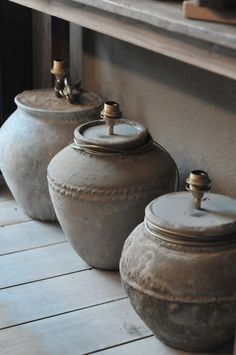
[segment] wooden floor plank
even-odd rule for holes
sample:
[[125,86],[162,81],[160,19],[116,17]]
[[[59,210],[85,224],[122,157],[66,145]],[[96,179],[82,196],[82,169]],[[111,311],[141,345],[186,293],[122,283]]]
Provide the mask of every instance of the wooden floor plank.
[[[223,349],[218,351],[214,351],[206,353],[199,353],[185,352],[171,348],[162,343],[153,336],[147,338],[136,341],[116,347],[111,348],[103,351],[98,352],[99,355],[153,355],[213,355],[217,354],[226,355],[232,355],[233,353],[232,349],[227,351]],[[96,352],[92,353],[96,355]]]
[[31,218],[24,213],[22,209],[18,206],[14,200],[8,200],[4,201],[0,201],[0,227],[12,224],[14,224],[31,220]]
[[122,298],[127,297],[121,285],[120,280],[119,273],[115,272],[106,272],[93,269],[77,273],[28,284],[12,288],[5,289],[0,291],[0,307],[1,311],[0,324],[0,328],[7,327],[34,320],[68,312],[74,310],[92,306],[113,300],[117,300]]
[[[121,285],[118,273],[104,272],[92,269],[77,255],[66,240],[60,227],[56,224],[49,224],[31,220],[16,204],[7,190],[0,187],[0,230],[0,355],[66,355],[93,354],[118,355],[193,355],[193,353],[182,352],[168,347],[161,343],[155,338],[133,310],[128,300],[123,289]],[[232,355],[232,343],[228,347],[205,355],[221,354]]]
[[76,254],[68,242],[63,243],[22,252],[6,255],[0,257],[0,288],[2,288],[20,284],[38,280],[51,277],[87,269],[89,268],[85,262]]
[[23,223],[1,227],[0,228],[0,255],[6,254],[29,249],[48,245],[65,241],[66,239],[62,230],[58,224],[54,223],[45,223],[37,221],[29,221]]
[[133,340],[152,334],[132,309],[127,299],[124,300],[116,301],[102,305],[35,322],[29,323],[0,331],[0,339],[1,349],[4,349],[4,355],[13,355],[11,354],[23,355],[27,354],[34,355],[66,355],[64,354],[76,355],[85,354]]

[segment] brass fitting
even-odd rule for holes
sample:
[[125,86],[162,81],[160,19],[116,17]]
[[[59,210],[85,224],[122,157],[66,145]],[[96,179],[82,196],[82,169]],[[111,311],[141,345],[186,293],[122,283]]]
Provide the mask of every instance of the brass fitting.
[[54,89],[57,97],[59,98],[64,97],[63,92],[63,91],[65,87],[65,79],[67,74],[67,70],[65,65],[65,61],[63,60],[54,60],[53,63],[53,68],[52,66],[51,72],[55,77],[55,84]]
[[205,171],[199,170],[195,170],[190,173],[190,175],[186,180],[186,190],[191,191],[194,199],[194,205],[197,210],[201,209],[201,202],[205,193],[209,191],[211,186],[211,181],[208,176],[208,175]]
[[120,110],[119,104],[117,102],[109,101],[107,102],[105,102],[104,105],[103,109],[101,112],[100,117],[106,121],[108,135],[113,135],[114,133],[114,125],[116,124],[116,120],[122,117],[122,113]]
[[67,68],[64,60],[54,60],[53,62],[53,66],[51,70],[51,72],[55,77],[55,83],[54,88],[56,96],[56,97],[60,98],[64,98],[71,103],[75,103],[80,101],[80,97],[83,90],[81,87],[81,83],[80,82],[76,84],[72,85],[69,81],[68,76],[69,78],[69,72]]
[[65,62],[64,60],[53,60],[53,66],[51,70],[51,73],[55,75],[56,79],[63,79],[65,78],[67,73],[68,73],[68,70],[66,69]]

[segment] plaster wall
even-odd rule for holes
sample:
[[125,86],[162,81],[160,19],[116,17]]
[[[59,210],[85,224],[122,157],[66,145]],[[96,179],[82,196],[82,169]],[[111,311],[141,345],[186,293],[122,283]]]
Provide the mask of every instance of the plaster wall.
[[125,117],[145,124],[151,133],[154,139],[170,152],[177,164],[180,172],[182,190],[184,186],[184,180],[191,169],[202,169],[208,172],[213,181],[212,191],[236,197],[236,82],[226,78],[151,52],[112,38],[85,29],[83,36],[83,84],[86,89],[94,90],[106,100],[114,100],[119,102]]

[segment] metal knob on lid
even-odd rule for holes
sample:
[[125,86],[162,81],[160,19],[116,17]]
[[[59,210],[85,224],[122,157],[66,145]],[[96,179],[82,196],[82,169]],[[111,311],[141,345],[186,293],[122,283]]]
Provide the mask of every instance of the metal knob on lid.
[[66,75],[68,72],[67,68],[66,70],[66,65],[64,60],[53,60],[53,66],[51,70],[51,73],[55,75],[56,79],[64,79]]
[[205,193],[209,191],[210,189],[211,180],[209,179],[208,175],[205,171],[201,170],[195,170],[191,172],[189,176],[186,180],[187,185],[186,186],[187,191],[191,191],[194,199],[194,205],[196,209],[201,209],[201,202]]
[[65,87],[65,83],[66,75],[68,74],[68,70],[66,69],[66,65],[64,60],[54,60],[53,62],[53,66],[50,72],[55,76],[55,84],[54,88],[56,96],[56,97],[61,98],[64,96],[63,93],[63,91]]
[[69,71],[66,67],[66,62],[63,60],[58,59],[53,61],[53,66],[50,72],[55,76],[55,83],[54,88],[55,94],[57,98],[64,98],[70,103],[79,103],[81,94],[83,91],[81,87],[81,82],[72,85],[69,81]]
[[114,133],[114,126],[117,122],[116,120],[122,117],[122,112],[120,111],[119,104],[115,102],[111,101],[104,103],[104,107],[101,113],[100,117],[105,120],[107,126],[107,130],[109,135],[113,135]]

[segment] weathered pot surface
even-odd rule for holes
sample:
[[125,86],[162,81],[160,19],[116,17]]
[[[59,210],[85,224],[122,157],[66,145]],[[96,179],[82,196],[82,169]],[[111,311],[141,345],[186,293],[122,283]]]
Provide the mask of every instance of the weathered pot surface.
[[89,264],[97,268],[114,270],[118,268],[120,256],[124,241],[134,227],[142,221],[145,207],[154,197],[169,191],[175,191],[178,181],[178,174],[176,166],[169,154],[160,147],[153,143],[146,129],[139,123],[122,119],[118,103],[106,103],[102,112],[102,120],[91,122],[75,129],[75,140],[73,144],[65,148],[53,158],[48,168],[49,190],[58,219],[66,235],[79,255]]
[[1,128],[0,133],[0,168],[9,187],[18,204],[24,209],[27,214],[33,218],[46,221],[56,221],[56,216],[51,201],[48,190],[47,179],[46,173],[48,164],[53,156],[70,142],[73,136],[73,131],[79,124],[84,123],[97,118],[102,104],[101,98],[90,92],[82,92],[80,104],[71,105],[67,100],[56,98],[53,89],[41,89],[37,90],[26,91],[16,96],[15,101],[17,105],[17,109],[8,119]]
[[132,232],[125,243],[122,253],[120,264],[121,279],[129,296],[131,303],[136,311],[159,339],[170,346],[186,351],[193,351],[204,352],[218,347],[233,337],[236,323],[236,270],[235,266],[236,250],[236,200],[217,194],[207,193],[199,208],[199,196],[195,187],[192,191],[196,197],[193,204],[191,193],[185,192],[168,194],[160,197],[150,203],[146,209],[145,221]]

